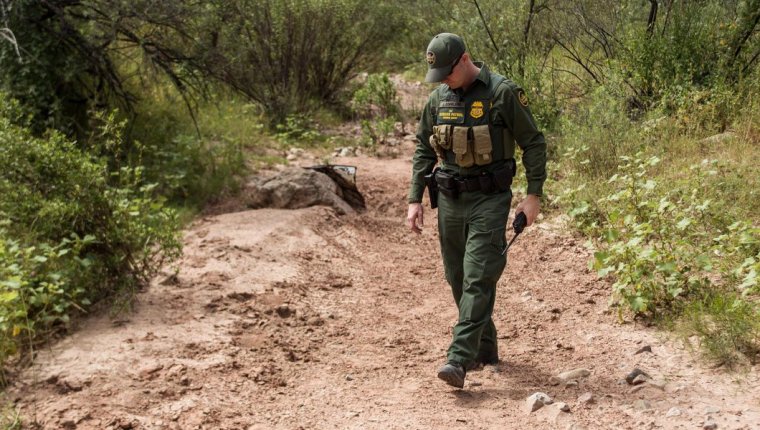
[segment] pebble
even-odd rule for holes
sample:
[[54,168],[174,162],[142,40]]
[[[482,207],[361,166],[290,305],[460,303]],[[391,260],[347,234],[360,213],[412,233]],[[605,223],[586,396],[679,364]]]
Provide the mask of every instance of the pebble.
[[704,409],[704,413],[707,414],[716,414],[720,412],[721,410],[721,408],[714,406],[708,406]]
[[348,374],[345,377],[346,380],[349,381],[353,381],[354,379],[352,375]]
[[708,430],[713,430],[718,428],[718,425],[714,421],[708,420],[706,421],[705,421],[703,425],[703,429]]
[[633,404],[634,409],[642,411],[645,411],[651,409],[651,403],[646,400],[641,399],[637,400],[636,400]]
[[[579,380],[590,375],[590,370],[583,368],[576,369],[564,372],[550,378],[549,383],[556,386],[564,383],[567,384],[571,381],[575,381],[576,385]],[[568,385],[572,386],[573,384]]]
[[633,379],[632,384],[633,385],[637,385],[642,384],[648,381],[649,379],[647,375],[643,374],[639,374]]
[[682,414],[681,410],[676,407],[671,407],[666,414],[666,417],[674,417],[679,416]]
[[595,399],[592,393],[591,392],[587,392],[578,397],[578,401],[579,403],[586,404],[590,404],[595,403]]
[[635,352],[634,355],[637,355],[646,352],[652,353],[652,349],[651,346],[647,345],[646,345]]
[[544,393],[537,392],[529,396],[526,400],[526,404],[525,409],[528,414],[532,413],[546,405],[549,405],[553,403],[551,397]]
[[634,385],[634,382],[636,378],[640,375],[644,375],[648,377],[649,375],[645,372],[640,369],[636,368],[634,368],[625,378],[626,382],[631,385]]

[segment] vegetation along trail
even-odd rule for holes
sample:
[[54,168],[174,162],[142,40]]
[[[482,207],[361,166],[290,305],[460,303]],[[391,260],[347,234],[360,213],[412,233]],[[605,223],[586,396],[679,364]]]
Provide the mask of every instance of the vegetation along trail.
[[[435,212],[427,210],[427,225],[422,236],[409,235],[403,224],[409,165],[406,156],[394,160],[355,156],[336,160],[358,166],[358,185],[367,200],[368,210],[363,214],[339,216],[326,206],[294,210],[259,209],[203,217],[189,227],[184,236],[185,251],[178,277],[165,272],[139,297],[135,313],[116,323],[105,316],[90,318],[71,336],[41,352],[37,361],[9,389],[29,428],[128,429],[409,428],[697,428],[714,423],[720,428],[755,428],[760,420],[760,382],[756,365],[746,374],[732,375],[700,365],[688,351],[645,327],[620,323],[608,309],[609,285],[586,267],[590,254],[579,240],[564,231],[562,218],[546,219],[520,237],[510,251],[507,273],[499,284],[495,318],[502,342],[502,364],[470,372],[464,390],[454,390],[435,377],[457,316],[438,258]],[[536,391],[552,396],[556,404],[528,413],[525,399]],[[635,367],[647,372],[651,380],[635,387],[624,380]],[[568,381],[557,378],[560,372],[586,368]],[[407,156],[412,149],[408,139],[402,149]],[[560,412],[561,402],[568,404],[570,412]]]

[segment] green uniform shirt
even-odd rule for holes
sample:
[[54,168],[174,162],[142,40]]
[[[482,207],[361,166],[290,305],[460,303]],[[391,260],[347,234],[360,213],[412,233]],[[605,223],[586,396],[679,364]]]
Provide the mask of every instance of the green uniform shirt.
[[[527,103],[527,99],[522,89],[512,82],[495,73],[490,72],[483,63],[475,63],[481,70],[473,84],[464,93],[461,89],[453,90],[444,84],[432,92],[423,110],[418,127],[417,134],[418,143],[413,158],[413,167],[409,203],[421,202],[424,191],[424,176],[430,173],[438,161],[436,154],[429,142],[435,124],[446,122],[464,126],[472,126],[491,123],[492,129],[492,139],[494,147],[494,162],[488,165],[463,168],[455,165],[453,152],[447,151],[447,158],[441,162],[441,168],[465,176],[476,175],[484,171],[491,171],[504,163],[503,159],[513,157],[515,143],[523,150],[522,160],[526,171],[527,185],[527,194],[542,195],[543,184],[546,178],[546,144],[543,134],[538,130]],[[500,134],[503,130],[503,139],[496,140]],[[457,106],[453,109],[442,106],[442,105]]]

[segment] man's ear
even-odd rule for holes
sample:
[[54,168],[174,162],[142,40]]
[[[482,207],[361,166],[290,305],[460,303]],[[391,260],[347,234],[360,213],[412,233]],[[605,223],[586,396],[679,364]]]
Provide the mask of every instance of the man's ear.
[[471,59],[469,53],[466,52],[462,54],[462,61],[466,62],[464,63],[471,62]]

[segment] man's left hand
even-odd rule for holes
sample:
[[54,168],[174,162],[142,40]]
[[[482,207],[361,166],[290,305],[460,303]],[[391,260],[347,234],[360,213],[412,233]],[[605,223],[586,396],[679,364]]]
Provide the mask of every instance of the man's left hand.
[[515,210],[515,214],[522,212],[524,212],[526,216],[527,220],[527,226],[532,225],[538,215],[540,211],[540,198],[536,195],[527,195],[525,199],[519,203]]

